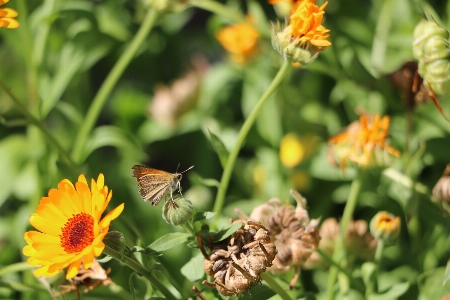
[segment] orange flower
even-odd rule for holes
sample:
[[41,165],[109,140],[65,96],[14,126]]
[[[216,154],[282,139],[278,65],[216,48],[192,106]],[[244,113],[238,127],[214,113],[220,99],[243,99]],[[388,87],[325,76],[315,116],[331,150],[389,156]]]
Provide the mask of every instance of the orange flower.
[[360,116],[360,121],[352,123],[348,126],[346,131],[331,138],[327,141],[331,144],[330,152],[336,154],[341,163],[342,169],[345,169],[347,159],[362,165],[368,165],[373,164],[378,165],[382,163],[384,151],[399,158],[400,152],[389,145],[386,141],[390,124],[390,120],[388,116],[381,118],[378,114],[371,118],[366,115]]
[[324,10],[328,3],[327,1],[320,7],[317,6],[313,0],[303,0],[294,4],[293,12],[290,18],[290,34],[293,39],[299,39],[300,43],[310,43],[315,46],[321,48],[321,50],[325,50],[327,46],[332,45],[327,39],[329,36],[328,32],[331,30],[325,28],[322,24],[324,14]]
[[102,253],[105,246],[102,240],[108,232],[111,221],[120,215],[124,207],[123,203],[109,212],[105,217],[101,218],[112,196],[112,191],[108,192],[108,188],[104,183],[104,176],[100,173],[97,182],[92,178],[90,189],[84,175],[80,175],[75,185],[65,179],[58,184],[58,189],[51,189],[46,197],[42,197],[35,213],[31,214],[29,218],[30,224],[39,231],[29,231],[24,234],[24,238],[27,244],[22,251],[24,255],[29,256],[27,263],[33,266],[40,266],[34,272],[35,276],[52,277],[69,265],[66,280],[75,277],[79,271],[81,264],[85,270],[90,268],[94,261],[94,256],[98,256]]
[[[0,27],[10,28],[13,29],[19,27],[19,23],[16,19],[12,19],[18,16],[18,14],[15,10],[8,8],[0,8]],[[2,5],[8,2],[10,0],[0,0],[0,5]]]
[[242,64],[247,62],[252,55],[256,52],[258,40],[260,35],[258,31],[252,26],[246,23],[240,23],[228,26],[220,30],[216,33],[216,37],[221,44],[230,54],[231,58],[234,62]]
[[330,30],[326,28],[322,25],[324,14],[324,10],[328,3],[326,1],[320,8],[316,5],[314,0],[301,0],[293,3],[292,10],[289,20],[289,24],[281,25],[278,23],[272,26],[272,44],[275,49],[287,59],[290,59],[294,62],[300,62],[303,64],[311,63],[318,56],[319,52],[324,50],[332,44],[328,40]]
[[399,234],[401,223],[400,217],[397,217],[385,211],[379,211],[373,218],[370,223],[370,230],[372,234],[375,238],[384,240],[389,241],[395,240]]

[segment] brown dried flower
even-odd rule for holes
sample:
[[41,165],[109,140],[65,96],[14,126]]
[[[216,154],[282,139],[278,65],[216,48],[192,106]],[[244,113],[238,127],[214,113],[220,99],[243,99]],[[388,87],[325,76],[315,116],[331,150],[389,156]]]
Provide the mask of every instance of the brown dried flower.
[[233,223],[242,223],[242,227],[232,235],[229,239],[210,245],[211,252],[208,256],[203,247],[201,236],[197,236],[198,243],[202,252],[205,257],[204,264],[204,269],[207,275],[214,277],[214,282],[203,281],[203,284],[216,288],[222,295],[229,296],[242,293],[256,283],[260,281],[260,274],[266,270],[266,268],[271,266],[277,252],[276,248],[271,242],[268,232],[264,226],[257,222],[247,219],[237,219]]
[[272,266],[269,270],[276,273],[287,273],[293,265],[295,272],[290,284],[290,288],[293,288],[298,279],[300,271],[300,266],[306,262],[313,252],[318,246],[320,239],[319,231],[317,227],[318,220],[310,220],[306,208],[306,199],[301,196],[297,191],[291,189],[291,194],[297,202],[297,209],[288,204],[281,204],[280,200],[274,198],[269,200],[266,204],[256,207],[249,218],[258,220],[268,228],[270,236],[278,251],[277,255]]
[[448,164],[441,177],[438,181],[434,187],[432,191],[433,196],[437,198],[440,201],[445,203],[450,204],[450,164]]
[[108,286],[114,282],[108,277],[110,270],[105,271],[98,262],[95,258],[90,268],[86,269],[85,270],[81,264],[78,274],[73,278],[68,280],[72,285],[65,285],[61,286],[63,291],[53,294],[54,297],[58,297],[67,293],[74,290],[77,294],[80,299],[78,290],[81,285],[85,287],[81,292],[86,293],[102,285]]
[[[353,220],[349,223],[345,238],[345,247],[349,257],[368,259],[372,257],[377,243],[373,236],[368,231],[368,225],[366,221],[362,220]],[[327,218],[322,224],[320,230],[320,235],[322,239],[318,249],[330,256],[334,253],[334,248],[340,233],[340,223],[334,218]],[[316,252],[314,252],[305,264],[304,267],[308,269],[327,266],[327,262],[323,261],[321,256]]]

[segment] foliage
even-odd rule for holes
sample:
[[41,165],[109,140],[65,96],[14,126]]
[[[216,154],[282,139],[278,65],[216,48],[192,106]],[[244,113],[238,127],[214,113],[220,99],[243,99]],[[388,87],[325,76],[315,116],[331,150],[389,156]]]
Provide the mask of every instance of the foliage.
[[[448,203],[439,201],[432,192],[448,162],[447,148],[450,142],[450,95],[438,95],[442,116],[428,90],[415,92],[405,63],[415,61],[412,48],[414,27],[426,17],[450,29],[450,2],[393,0],[358,1],[354,0],[330,1],[325,9],[324,23],[329,31],[331,44],[308,64],[295,68],[272,48],[270,23],[285,19],[282,9],[265,1],[209,0],[170,1],[86,0],[71,1],[53,0],[34,1],[12,0],[5,5],[18,11],[18,29],[0,28],[0,183],[0,299],[52,299],[50,292],[68,284],[62,274],[45,280],[35,278],[21,251],[25,244],[23,234],[30,229],[28,218],[43,197],[63,179],[75,180],[80,173],[95,179],[101,172],[113,194],[108,211],[125,202],[124,212],[114,222],[104,241],[109,248],[98,258],[114,284],[96,288],[82,295],[83,299],[153,299],[172,294],[174,298],[198,297],[191,289],[195,285],[208,300],[223,297],[214,289],[201,283],[205,278],[199,239],[208,247],[208,239],[215,242],[226,240],[240,228],[229,219],[238,219],[235,208],[247,215],[256,207],[275,197],[293,203],[289,195],[290,189],[298,190],[307,200],[309,216],[323,221],[330,216],[351,224],[350,219],[370,221],[381,210],[401,218],[397,239],[376,249],[380,253],[364,258],[348,258],[343,240],[335,239],[335,253],[320,252],[327,267],[304,268],[292,291],[288,285],[295,271],[266,278],[239,297],[247,299],[440,299],[450,293],[449,277],[450,221]],[[349,163],[343,172],[340,164],[330,165],[328,140],[365,113],[390,116],[389,144],[401,152],[401,157],[391,157],[386,168],[369,171]],[[193,217],[183,226],[171,226],[161,216],[162,205],[154,207],[141,199],[131,169],[136,163],[173,173],[195,165],[181,180],[183,196],[191,201],[195,210]],[[226,25],[248,22],[260,32],[256,50],[242,62],[233,61],[216,39],[216,33]],[[295,166],[282,164],[280,142],[288,134],[302,151]],[[56,298],[73,299],[77,295],[72,291]],[[255,112],[263,97],[266,102]]]

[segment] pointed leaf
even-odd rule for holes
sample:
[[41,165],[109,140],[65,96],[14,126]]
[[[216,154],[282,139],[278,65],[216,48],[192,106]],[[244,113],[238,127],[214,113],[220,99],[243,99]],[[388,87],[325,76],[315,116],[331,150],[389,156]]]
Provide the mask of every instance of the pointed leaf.
[[229,153],[224,144],[212,131],[208,130],[211,138],[211,142],[214,149],[217,154],[218,154],[222,167],[225,167],[227,159],[229,155]]
[[242,227],[242,223],[234,223],[236,224],[232,224],[227,227],[224,227],[221,231],[217,232],[214,236],[214,240],[215,242],[224,240],[230,236]]
[[125,244],[125,240],[124,236],[121,232],[115,231],[109,231],[103,239],[103,241],[107,247],[108,247],[122,254],[124,254]]
[[199,252],[196,256],[192,257],[190,261],[184,265],[181,269],[181,273],[189,280],[194,282],[199,280],[203,278],[204,274],[203,265],[204,258],[202,254]]
[[147,247],[155,251],[161,252],[187,242],[191,236],[191,234],[185,233],[176,232],[174,233],[170,233],[163,236],[157,240]]
[[198,212],[194,215],[193,219],[193,223],[194,222],[200,221],[212,218],[216,213],[214,212]]
[[446,283],[450,278],[450,259],[447,263],[444,275],[443,284],[444,286]]

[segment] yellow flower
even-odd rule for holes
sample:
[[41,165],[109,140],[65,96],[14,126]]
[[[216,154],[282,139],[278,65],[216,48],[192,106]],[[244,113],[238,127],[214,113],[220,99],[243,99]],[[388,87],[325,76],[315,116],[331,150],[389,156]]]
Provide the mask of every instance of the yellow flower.
[[84,269],[89,269],[94,261],[94,256],[100,256],[105,246],[102,240],[109,230],[110,222],[121,214],[124,208],[123,203],[111,211],[101,219],[101,215],[105,210],[113,194],[104,183],[104,176],[100,173],[97,182],[92,178],[90,190],[84,175],[80,175],[74,186],[69,180],[65,179],[58,184],[58,189],[50,189],[47,197],[42,197],[35,213],[30,215],[28,222],[39,231],[29,231],[24,234],[24,238],[27,244],[22,251],[24,255],[29,256],[27,263],[33,266],[41,266],[33,272],[35,276],[52,277],[69,265],[66,276],[67,280],[76,276],[82,263]]
[[304,146],[296,135],[292,133],[289,133],[282,138],[280,145],[280,158],[283,165],[288,168],[292,168],[297,166],[304,158],[305,150]]
[[381,118],[378,114],[371,118],[366,115],[360,116],[360,121],[352,123],[347,127],[346,131],[329,139],[329,143],[331,144],[330,152],[336,156],[337,160],[341,162],[342,169],[345,169],[347,159],[362,165],[383,165],[384,159],[384,151],[399,158],[400,152],[389,145],[386,140],[389,130],[390,120],[388,116]]
[[216,33],[216,37],[221,44],[230,54],[232,60],[237,63],[242,64],[248,62],[251,56],[255,53],[257,49],[257,45],[260,34],[254,27],[246,23],[240,23],[228,26],[220,30]]
[[[0,27],[4,27],[13,29],[19,27],[19,23],[16,19],[12,19],[18,16],[18,14],[15,10],[8,8],[0,8]],[[2,5],[8,2],[10,0],[0,0],[0,5]]]
[[399,234],[401,222],[400,224],[400,217],[396,217],[393,215],[385,211],[379,211],[373,218],[370,223],[370,229],[371,233],[375,238],[384,240],[389,241],[395,240]]
[[304,64],[310,63],[318,56],[319,52],[324,50],[332,44],[328,40],[330,30],[326,28],[322,25],[324,10],[328,3],[327,1],[320,7],[316,5],[314,0],[304,0],[294,2],[289,24],[284,26],[279,24],[272,26],[272,44],[275,49],[287,59],[290,59],[294,62],[300,62]]

